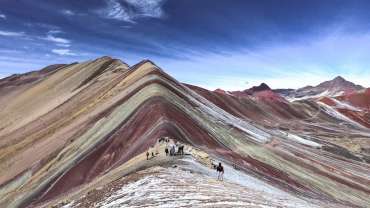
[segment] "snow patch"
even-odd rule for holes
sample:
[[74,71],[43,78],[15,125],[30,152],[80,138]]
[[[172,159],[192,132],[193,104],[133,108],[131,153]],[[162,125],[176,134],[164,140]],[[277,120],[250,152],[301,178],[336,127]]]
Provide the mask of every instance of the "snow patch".
[[180,165],[176,168],[166,168],[158,167],[150,168],[143,171],[151,174],[133,182],[123,185],[123,187],[102,201],[97,204],[97,207],[107,208],[120,207],[135,207],[139,208],[148,207],[156,208],[189,207],[231,207],[235,206],[242,207],[288,207],[293,208],[316,207],[314,204],[310,203],[277,189],[266,183],[237,170],[224,163],[225,170],[224,181],[216,181],[217,175],[215,170],[208,168],[191,158],[180,159],[186,163]]
[[362,111],[361,109],[351,105],[348,103],[340,101],[336,99],[332,99],[336,104],[335,108],[336,106],[336,108],[347,109],[353,111],[358,111],[358,112]]
[[314,99],[324,97],[335,97],[340,96],[344,94],[344,91],[332,92],[328,90],[325,90],[324,92],[314,95],[309,95],[301,97],[286,97],[286,98],[289,102],[300,101],[298,100]]
[[189,89],[188,90],[189,92],[192,96],[187,97],[193,101],[191,102],[197,103],[197,104],[202,112],[211,116],[217,120],[214,122],[221,122],[229,125],[239,129],[245,132],[251,136],[251,138],[257,142],[261,143],[265,143],[270,141],[271,139],[271,135],[261,129],[260,129],[246,121],[236,117],[230,114],[209,101],[203,97],[199,95],[193,91]]
[[331,116],[340,120],[345,121],[355,126],[362,128],[367,128],[349,118],[335,110],[334,108],[322,102],[317,102],[323,110],[323,111]]
[[302,144],[317,148],[321,148],[322,146],[322,145],[312,141],[305,139],[294,134],[288,133],[287,132],[287,137],[290,139]]

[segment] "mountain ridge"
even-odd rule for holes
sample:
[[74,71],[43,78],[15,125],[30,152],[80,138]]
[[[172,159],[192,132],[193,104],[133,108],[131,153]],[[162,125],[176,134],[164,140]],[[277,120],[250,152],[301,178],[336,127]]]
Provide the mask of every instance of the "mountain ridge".
[[337,76],[331,80],[323,82],[315,86],[306,86],[301,88],[295,89],[277,89],[273,91],[279,93],[288,99],[292,100],[313,98],[314,99],[319,98],[325,96],[334,97],[354,93],[359,91],[365,89],[363,86],[355,84],[347,80],[340,76]]
[[[366,185],[370,182],[366,175],[370,167],[366,160],[366,143],[359,143],[364,150],[352,150],[351,142],[360,141],[359,134],[365,136],[368,130],[352,120],[337,115],[336,109],[328,107],[314,101],[282,102],[266,99],[256,99],[252,96],[243,96],[239,97],[225,93],[214,92],[195,86],[180,83],[152,62],[145,60],[124,70],[121,64],[108,64],[112,61],[106,57],[61,68],[41,81],[31,82],[24,86],[13,87],[14,94],[0,95],[0,104],[6,107],[0,110],[0,167],[7,167],[0,170],[0,205],[13,207],[36,206],[64,201],[71,194],[85,189],[90,190],[91,184],[98,183],[104,187],[112,181],[129,174],[136,174],[137,170],[151,165],[145,160],[136,163],[135,158],[144,156],[145,152],[158,142],[158,138],[169,136],[177,141],[185,144],[195,151],[201,151],[213,158],[221,161],[230,167],[236,166],[244,173],[258,181],[263,182],[293,196],[300,196],[313,203],[317,200],[324,204],[328,202],[344,206],[354,205],[363,206],[370,203],[366,197],[370,192]],[[258,94],[272,91],[263,86],[263,90],[253,93]],[[346,137],[343,137],[343,127],[340,123],[347,126]],[[335,140],[336,136],[342,138],[341,143]],[[347,174],[349,166],[353,174]]]

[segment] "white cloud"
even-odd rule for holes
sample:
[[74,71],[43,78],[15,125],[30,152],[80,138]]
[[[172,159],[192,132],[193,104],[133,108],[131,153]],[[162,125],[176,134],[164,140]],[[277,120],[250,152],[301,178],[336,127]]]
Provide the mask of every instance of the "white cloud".
[[163,17],[164,13],[162,7],[164,0],[121,0],[123,1],[115,0],[106,0],[107,7],[99,11],[100,15],[104,17],[110,19],[114,19],[134,23],[136,19],[143,17],[159,18]]
[[4,14],[0,14],[0,19],[6,20],[7,18],[8,17]]
[[56,29],[55,30],[51,30],[47,33],[50,34],[55,34],[64,33],[60,30]]
[[65,56],[73,56],[78,55],[76,54],[70,51],[72,50],[69,49],[53,49],[51,52],[58,55]]
[[[26,56],[23,54],[18,55],[12,54],[1,54],[0,57],[0,74],[5,77],[15,73],[24,73],[24,72],[36,69],[40,69],[45,66],[50,64],[55,63],[55,60],[45,59],[43,59],[38,56],[34,54],[30,54]],[[48,63],[44,62],[46,61],[50,61]],[[65,57],[60,57],[63,58]]]
[[130,25],[122,25],[124,26],[120,26],[120,28],[129,29],[133,27]]
[[[10,54],[8,53],[4,54],[0,54],[0,76],[8,76],[15,73],[24,73],[30,71],[43,69],[46,66],[57,63],[70,63],[78,61],[83,61],[89,59],[93,57],[99,57],[95,54],[91,55],[88,57],[81,57],[80,50],[76,56],[66,55],[56,55],[50,51],[50,53],[44,53],[44,51],[35,50],[34,53],[29,53],[25,55],[27,53],[17,54]],[[45,55],[49,54],[50,56]]]
[[107,6],[101,13],[107,18],[111,19],[115,19],[128,22],[133,22],[131,13],[130,15],[129,12],[131,11],[127,11],[127,9],[120,4],[117,0],[107,0]]
[[24,23],[24,25],[31,28],[36,28],[34,27],[41,28],[51,30],[58,30],[61,28],[58,26],[44,23],[36,22],[31,22],[33,23],[27,22],[29,23]]
[[0,30],[0,36],[4,36],[15,37],[20,37],[25,35],[25,33],[23,32],[18,32],[4,31]]
[[46,40],[52,42],[53,42],[59,47],[67,48],[71,46],[71,41],[67,39],[55,36],[57,35],[55,34],[59,34],[64,32],[58,29],[54,29],[56,30],[51,30],[47,33],[46,37],[41,37],[40,39]]
[[72,11],[70,10],[62,10],[62,14],[69,16],[72,16],[76,14]]
[[137,15],[138,16],[144,16],[149,17],[158,18],[162,17],[164,13],[161,7],[163,5],[164,1],[165,0],[126,0],[126,2],[133,6],[138,10]]
[[[355,34],[341,33],[330,33],[313,39],[307,39],[303,41],[271,45],[266,45],[250,50],[228,52],[216,54],[212,53],[194,54],[189,55],[188,59],[155,59],[156,62],[176,78],[183,82],[202,86],[211,89],[222,88],[228,90],[239,90],[248,88],[264,82],[272,88],[296,88],[303,87],[307,85],[316,85],[324,81],[332,79],[339,75],[352,82],[363,85],[365,87],[370,87],[369,83],[370,75],[370,33]],[[192,76],[195,72],[198,76]]]
[[13,49],[0,49],[0,54],[4,53],[2,54],[8,54],[12,53],[13,54],[17,53],[21,53],[21,51]]
[[70,44],[66,44],[60,43],[62,44],[55,44],[60,47],[63,47],[67,48],[71,46]]
[[54,36],[54,35],[49,33],[47,36],[42,38],[44,40],[50,41],[58,44],[69,44],[71,41],[67,39]]

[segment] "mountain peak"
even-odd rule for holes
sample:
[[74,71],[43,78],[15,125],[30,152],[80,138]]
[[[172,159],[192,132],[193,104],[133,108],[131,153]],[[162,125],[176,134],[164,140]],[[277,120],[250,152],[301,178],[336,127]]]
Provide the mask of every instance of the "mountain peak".
[[112,66],[112,68],[117,68],[119,67],[123,69],[128,69],[129,67],[129,65],[121,60],[119,59],[113,58],[109,56],[104,56],[97,58],[94,60],[90,62],[93,63],[103,63],[102,67],[105,68],[109,67],[107,66]]
[[316,99],[322,97],[336,97],[341,95],[350,94],[358,91],[364,89],[364,87],[360,85],[354,84],[354,83],[347,80],[341,76],[337,76],[333,79],[328,81],[325,81],[321,83],[316,86],[307,86],[293,91],[285,92],[287,93],[283,95],[291,100],[310,99]]
[[266,83],[262,83],[256,88],[258,88],[262,90],[271,90],[271,89]]
[[340,84],[346,83],[356,85],[351,82],[347,80],[341,76],[336,76],[335,78],[329,81],[326,82],[331,82],[337,84],[337,85]]
[[324,88],[327,90],[340,90],[345,91],[349,90],[351,91],[363,89],[363,87],[359,85],[357,85],[349,81],[348,81],[341,76],[337,76],[332,80],[323,82],[315,87]]
[[218,89],[214,90],[214,92],[221,93],[221,94],[225,94],[228,93],[224,90],[220,88],[216,88]]
[[148,67],[152,67],[158,69],[160,69],[154,62],[148,59],[145,59],[136,64],[131,67],[131,69],[136,69],[145,65]]
[[348,81],[342,77],[342,76],[338,76],[336,77],[331,81]]
[[249,94],[254,94],[252,93],[263,91],[268,91],[272,89],[267,85],[268,84],[262,83],[258,86],[254,86],[244,91],[245,92]]
[[109,56],[103,56],[98,58],[97,58],[93,61],[106,61],[114,59],[113,58]]

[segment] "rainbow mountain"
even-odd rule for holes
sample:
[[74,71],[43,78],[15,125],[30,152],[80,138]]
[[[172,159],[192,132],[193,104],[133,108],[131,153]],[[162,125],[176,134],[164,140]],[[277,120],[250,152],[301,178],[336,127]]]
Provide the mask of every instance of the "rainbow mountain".
[[[119,60],[108,57],[102,57],[95,60],[78,63],[52,65],[40,70],[11,76],[0,80],[0,207],[252,207],[370,207],[370,125],[369,90],[361,88],[344,95],[326,96],[292,101],[265,85],[244,91],[228,92],[220,89],[212,91],[179,82],[148,59],[131,66]],[[157,140],[164,137],[185,144],[186,152],[184,156],[167,157],[162,153],[163,147]],[[215,171],[211,169],[212,162],[222,162],[225,167],[224,181],[218,181]],[[160,154],[147,161],[145,152],[155,150]]]

